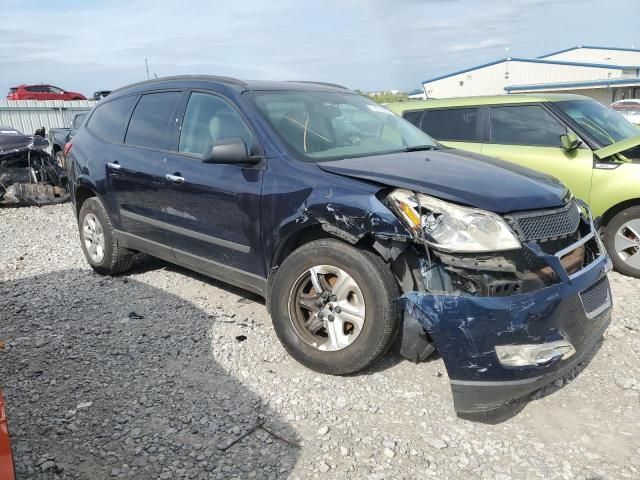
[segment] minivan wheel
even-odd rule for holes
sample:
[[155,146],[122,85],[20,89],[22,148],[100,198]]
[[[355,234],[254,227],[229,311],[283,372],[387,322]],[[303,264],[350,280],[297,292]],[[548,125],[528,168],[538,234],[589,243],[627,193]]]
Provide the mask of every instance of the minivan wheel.
[[608,224],[605,231],[604,240],[605,246],[612,260],[615,269],[621,273],[626,275],[640,278],[640,206],[635,206],[626,209],[615,215]]
[[400,315],[399,308],[395,301],[399,293],[397,284],[389,268],[380,257],[368,251],[362,250],[333,239],[323,239],[306,244],[289,255],[280,267],[273,281],[270,305],[275,331],[283,346],[298,362],[318,372],[339,375],[357,372],[372,364],[386,352],[396,336]]
[[119,245],[107,213],[101,201],[96,196],[86,200],[81,207],[78,222],[82,249],[89,264],[97,272],[104,275],[117,275],[130,269],[133,263],[133,253]]

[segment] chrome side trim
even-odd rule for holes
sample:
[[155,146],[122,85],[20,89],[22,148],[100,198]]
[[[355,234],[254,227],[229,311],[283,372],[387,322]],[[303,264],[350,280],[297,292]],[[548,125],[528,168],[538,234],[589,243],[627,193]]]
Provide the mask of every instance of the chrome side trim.
[[265,297],[267,290],[267,279],[261,276],[219,263],[215,261],[172,248],[160,243],[156,242],[119,230],[114,231],[124,247],[141,251],[178,265],[250,291]]
[[120,212],[122,216],[166,230],[175,233],[186,236],[215,245],[220,246],[241,252],[242,253],[249,253],[251,249],[249,246],[233,242],[194,231],[141,215],[125,210],[121,209]]

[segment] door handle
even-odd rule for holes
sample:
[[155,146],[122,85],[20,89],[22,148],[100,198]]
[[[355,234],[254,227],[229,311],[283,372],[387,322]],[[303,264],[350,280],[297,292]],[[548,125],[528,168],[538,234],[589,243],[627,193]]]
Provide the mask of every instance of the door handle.
[[168,180],[172,182],[177,184],[181,184],[185,181],[184,177],[178,175],[166,174],[165,177]]
[[114,162],[108,162],[107,165],[110,168],[114,170],[118,170],[122,168],[120,164],[116,161]]

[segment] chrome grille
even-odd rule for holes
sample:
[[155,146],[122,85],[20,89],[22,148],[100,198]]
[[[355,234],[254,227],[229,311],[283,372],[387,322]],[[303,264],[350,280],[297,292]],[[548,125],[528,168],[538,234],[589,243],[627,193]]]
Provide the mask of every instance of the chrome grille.
[[580,221],[580,211],[575,200],[571,200],[565,207],[555,210],[546,210],[534,212],[510,215],[508,218],[512,225],[523,241],[527,241],[547,239],[560,237],[572,234],[577,231]]
[[580,297],[587,317],[592,318],[598,315],[611,305],[610,291],[607,277],[604,277],[596,283],[580,293]]

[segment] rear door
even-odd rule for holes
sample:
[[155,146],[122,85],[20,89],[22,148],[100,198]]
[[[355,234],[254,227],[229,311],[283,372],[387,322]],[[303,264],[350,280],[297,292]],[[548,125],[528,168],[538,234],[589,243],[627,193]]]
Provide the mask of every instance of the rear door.
[[[455,107],[457,108],[437,109],[426,109],[417,124],[418,118],[414,117],[410,118],[405,117],[413,123],[417,125],[426,133],[444,145],[453,148],[457,148],[473,152],[480,153],[482,146],[482,110],[477,107]],[[405,112],[410,115],[415,112]]]
[[233,137],[240,137],[253,152],[260,151],[255,136],[242,114],[227,98],[214,92],[192,91],[189,96],[183,119],[176,135],[176,151],[167,155],[167,170],[171,176],[167,189],[168,194],[166,216],[170,241],[177,259],[197,270],[203,271],[239,284],[249,284],[265,276],[260,239],[260,200],[264,165],[204,164],[200,157],[210,149],[214,142]]
[[123,145],[113,151],[113,158],[107,159],[109,184],[118,207],[121,229],[131,236],[130,241],[139,242],[151,242],[167,246],[167,239],[165,227],[165,208],[170,200],[166,178],[166,153],[170,144],[171,136],[176,120],[177,110],[183,95],[181,91],[165,91],[142,94],[139,98],[129,121]]
[[558,118],[540,104],[492,106],[488,108],[488,142],[483,145],[482,154],[495,157],[519,164],[529,168],[547,173],[559,179],[569,187],[576,197],[589,203],[593,168],[593,155],[590,149],[583,145],[574,150],[566,150],[561,147],[560,136],[567,133],[568,127]]

